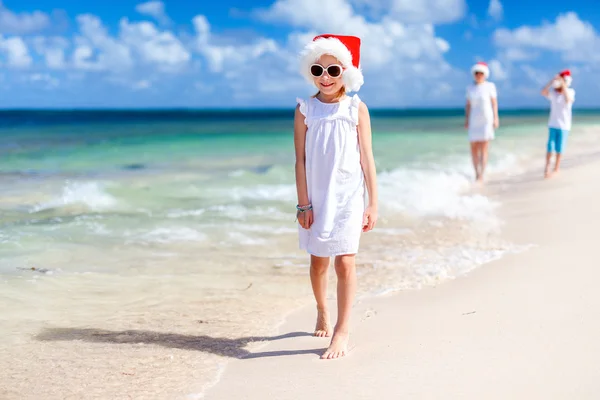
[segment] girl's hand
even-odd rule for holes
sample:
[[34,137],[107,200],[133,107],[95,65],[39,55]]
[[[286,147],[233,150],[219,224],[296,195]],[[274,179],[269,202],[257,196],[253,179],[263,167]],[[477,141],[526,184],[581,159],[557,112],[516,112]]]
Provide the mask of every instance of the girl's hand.
[[299,223],[302,228],[306,229],[310,229],[311,226],[314,220],[313,217],[313,212],[314,211],[311,210],[303,212],[298,211],[297,214],[297,218]]
[[374,228],[377,221],[378,215],[376,207],[368,206],[364,213],[363,220],[363,227],[362,231],[364,232],[368,232],[372,230]]
[[494,129],[498,129],[499,127],[499,119],[497,118],[495,118],[493,123]]

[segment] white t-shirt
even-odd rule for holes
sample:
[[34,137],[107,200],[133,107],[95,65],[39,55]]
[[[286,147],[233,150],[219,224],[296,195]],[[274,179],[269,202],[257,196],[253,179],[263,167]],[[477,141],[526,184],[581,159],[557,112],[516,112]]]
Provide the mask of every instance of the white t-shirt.
[[547,97],[551,104],[551,109],[548,127],[570,131],[572,124],[572,105],[575,99],[575,90],[571,88],[566,88],[569,92],[572,102],[568,103],[565,98],[564,94],[556,92],[554,89],[550,89],[549,93]]
[[469,121],[469,125],[475,127],[481,127],[489,125],[493,125],[494,115],[492,103],[492,98],[497,98],[497,91],[494,83],[486,81],[480,84],[473,84],[468,86],[466,96],[470,103],[471,107]]

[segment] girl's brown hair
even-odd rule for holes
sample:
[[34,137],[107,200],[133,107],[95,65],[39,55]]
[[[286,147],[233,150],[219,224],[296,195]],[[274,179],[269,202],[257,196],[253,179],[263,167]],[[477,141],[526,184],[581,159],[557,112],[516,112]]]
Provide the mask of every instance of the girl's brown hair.
[[[336,100],[341,98],[346,94],[346,90],[345,85],[340,88],[340,89],[337,93],[335,98]],[[320,91],[319,91],[314,95],[311,97],[316,98],[320,93]]]

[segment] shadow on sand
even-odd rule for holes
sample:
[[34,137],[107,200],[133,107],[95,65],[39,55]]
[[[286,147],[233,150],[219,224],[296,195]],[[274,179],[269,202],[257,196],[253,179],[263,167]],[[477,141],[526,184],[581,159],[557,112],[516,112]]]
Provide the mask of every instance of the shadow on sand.
[[287,334],[270,337],[249,337],[233,339],[223,338],[216,338],[208,336],[198,336],[137,330],[113,331],[98,329],[68,328],[49,328],[38,334],[35,339],[42,341],[82,341],[94,343],[129,344],[145,344],[156,345],[168,348],[205,352],[232,358],[243,359],[311,354],[321,355],[325,348],[298,350],[289,350],[252,353],[245,349],[248,344],[254,342],[266,342],[298,337],[313,336],[305,332],[292,332]]

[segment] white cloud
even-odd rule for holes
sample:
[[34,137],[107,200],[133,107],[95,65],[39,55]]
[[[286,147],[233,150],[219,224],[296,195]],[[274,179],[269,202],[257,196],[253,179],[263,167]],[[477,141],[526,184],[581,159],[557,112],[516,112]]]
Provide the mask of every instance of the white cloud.
[[440,52],[445,53],[449,51],[450,49],[450,43],[445,40],[441,38],[435,38],[435,41]]
[[140,90],[147,89],[151,87],[151,82],[147,80],[142,80],[135,82],[133,85],[133,89]]
[[277,52],[279,49],[275,41],[270,39],[262,38],[250,44],[224,43],[216,43],[221,41],[216,40],[212,34],[210,24],[204,15],[197,15],[193,20],[196,33],[195,45],[196,51],[203,55],[207,59],[211,72],[222,72],[224,65],[230,66],[229,73],[232,73],[234,68],[242,66],[267,54]]
[[136,6],[136,11],[143,15],[147,15],[152,17],[156,19],[159,23],[164,24],[170,24],[171,22],[165,11],[165,4],[161,1],[147,1],[149,2],[142,3]]
[[43,84],[44,88],[51,89],[55,88],[59,86],[59,80],[52,76],[46,73],[35,73],[28,76],[27,79],[30,82],[39,84]]
[[492,17],[494,20],[499,21],[503,18],[503,6],[500,0],[490,0],[490,2],[488,8],[488,15]]
[[50,26],[50,18],[47,14],[40,11],[18,13],[13,12],[6,8],[0,0],[0,33],[20,35],[40,31]]
[[[379,103],[390,102],[389,106],[399,106],[425,102],[428,95],[435,95],[437,100],[453,96],[455,92],[440,88],[440,84],[447,80],[455,85],[459,84],[461,74],[453,69],[446,61],[443,55],[450,50],[450,43],[443,38],[437,37],[433,24],[426,22],[414,22],[422,20],[447,20],[464,16],[464,1],[445,0],[441,1],[418,0],[414,2],[404,1],[378,1],[374,3],[361,0],[277,0],[271,7],[254,12],[263,20],[283,24],[287,23],[298,28],[288,36],[288,40],[284,48],[290,76],[298,76],[297,56],[302,47],[318,33],[329,32],[359,36],[362,40],[361,53],[361,62],[365,78],[364,90],[378,91],[377,99]],[[358,12],[363,3],[372,7],[395,7],[406,12],[401,20],[392,11],[368,19]],[[309,87],[300,80],[294,80],[294,85],[300,89]],[[425,10],[436,5],[444,6],[443,11]],[[275,81],[275,85],[267,85],[271,90],[283,86]],[[448,13],[453,12],[453,16],[440,17],[444,12]],[[398,87],[402,90],[389,91],[389,87]],[[287,83],[291,86],[292,79],[288,78]],[[446,9],[450,5],[454,6],[453,10]],[[429,17],[425,18],[426,11],[430,12]]]
[[538,57],[540,53],[530,50],[526,50],[519,48],[515,48],[511,47],[506,49],[502,54],[502,57],[510,61],[523,61],[532,60]]
[[186,64],[191,59],[191,55],[178,38],[171,31],[159,31],[154,24],[149,22],[131,23],[126,19],[122,19],[120,25],[120,36],[121,42],[137,53],[138,53],[142,60],[148,63],[153,63],[170,67],[180,67]]
[[451,85],[446,82],[441,82],[438,86],[431,91],[431,95],[437,98],[442,97],[451,94],[453,89]]
[[502,81],[507,79],[508,77],[508,73],[506,69],[501,62],[495,59],[491,60],[488,64],[489,66],[492,79],[499,81]]
[[[191,59],[191,54],[178,37],[168,30],[159,30],[154,23],[146,21],[132,23],[126,18],[122,18],[119,25],[119,34],[112,37],[97,16],[86,14],[77,17],[81,34],[76,36],[74,49],[72,57],[72,66],[77,69],[92,71],[109,71],[115,73],[130,71],[137,65],[157,66],[163,71],[176,71],[188,64]],[[43,51],[49,52],[47,46]]]
[[134,63],[129,47],[109,35],[106,29],[99,18],[90,14],[86,14],[77,17],[78,22],[81,34],[75,38],[76,48],[73,57],[74,67],[89,70],[111,70],[115,71],[130,69]]
[[[270,22],[281,23],[282,19],[296,26],[304,27],[308,25],[320,31],[354,31],[356,24],[363,25],[366,21],[365,17],[356,11],[362,11],[376,16],[375,20],[386,18],[397,22],[434,24],[454,22],[463,18],[467,9],[465,0],[326,0],[278,0],[267,9],[258,10],[256,14],[262,19]],[[360,28],[355,34],[360,35]]]
[[[79,84],[95,73],[102,80],[130,90],[142,90],[157,87],[166,76],[159,73],[178,73],[182,83],[184,74],[194,72],[201,82],[196,82],[195,92],[220,92],[241,106],[257,98],[275,105],[313,89],[299,75],[297,56],[302,47],[318,33],[333,32],[360,36],[363,44],[361,57],[366,83],[364,90],[375,92],[378,104],[389,102],[389,106],[427,104],[429,95],[440,101],[454,95],[453,87],[462,85],[463,74],[455,70],[444,58],[452,44],[437,35],[434,25],[465,17],[465,0],[375,0],[371,2],[364,0],[273,0],[271,7],[252,13],[265,21],[274,21],[294,27],[285,39],[277,40],[256,34],[238,35],[216,33],[205,16],[198,15],[192,19],[193,36],[158,27],[158,23],[150,20],[137,22],[122,17],[116,32],[109,31],[97,16],[91,14],[77,15],[76,33],[72,38],[36,36],[23,41],[24,51],[17,48],[15,40],[10,48],[11,60],[6,49],[1,50],[5,60],[14,67],[31,65],[33,61],[27,50],[28,43],[36,53],[36,63],[45,67],[46,71],[59,70],[60,77]],[[137,5],[136,10],[166,24],[164,3],[156,0]],[[32,79],[44,80],[43,70],[36,68],[40,75]],[[368,18],[361,9],[370,10]],[[194,79],[188,88],[194,89]],[[388,90],[395,86],[402,90]]]
[[299,27],[309,27],[321,31],[334,31],[340,33],[345,33],[354,30],[359,37],[365,22],[364,17],[354,15],[354,11],[351,5],[345,0],[277,0],[272,6],[265,10],[260,10],[256,12],[263,20],[273,22],[288,22],[294,26]]
[[591,23],[580,20],[577,14],[573,12],[559,15],[554,23],[545,22],[538,26],[523,26],[513,30],[499,29],[494,33],[494,40],[497,46],[505,48],[522,49],[539,49],[561,53],[564,60],[577,61],[600,61],[600,38]]
[[92,47],[84,44],[81,44],[75,48],[72,58],[73,60],[73,65],[76,69],[89,70],[101,70],[105,68],[105,67],[96,62],[92,59],[94,55],[94,51]]
[[529,65],[522,65],[521,68],[527,78],[534,82],[537,86],[541,86],[546,84],[550,80],[551,75],[544,71],[533,67]]
[[7,66],[14,68],[25,68],[30,67],[33,61],[26,44],[21,37],[16,36],[4,39],[1,35],[0,38],[0,53],[4,54]]
[[[396,69],[400,72],[409,68],[412,63],[433,61],[441,63],[439,70],[444,68],[443,54],[450,49],[450,44],[442,38],[436,37],[432,24],[404,24],[390,17],[386,16],[376,22],[369,22],[363,16],[355,14],[351,5],[345,0],[334,0],[323,2],[323,0],[278,0],[271,8],[261,11],[261,16],[269,20],[275,19],[295,25],[310,30],[304,36],[296,35],[294,40],[298,45],[294,52],[311,39],[315,32],[333,31],[342,34],[353,34],[362,38],[362,50],[363,68],[372,70],[383,67]],[[408,7],[408,3],[396,0],[395,4]],[[415,2],[421,7],[424,2]],[[324,5],[319,7],[320,2]]]
[[66,38],[60,37],[48,37],[38,36],[33,39],[32,43],[36,52],[44,57],[47,67],[51,69],[62,69],[66,67],[66,51],[70,46],[70,42]]
[[399,22],[418,23],[431,23],[435,24],[455,22],[465,17],[467,6],[465,0],[351,0],[352,4],[357,7],[357,11],[364,11],[379,18],[387,16]]

